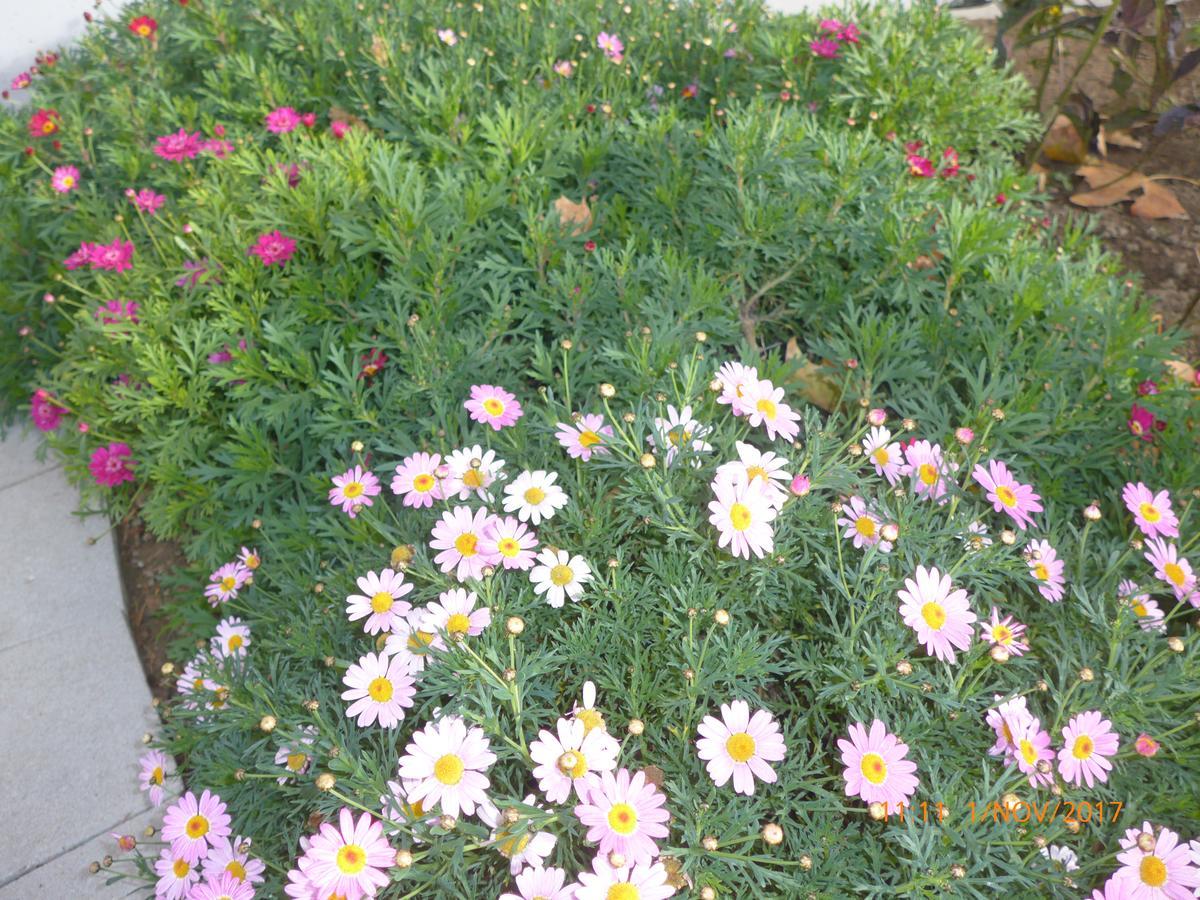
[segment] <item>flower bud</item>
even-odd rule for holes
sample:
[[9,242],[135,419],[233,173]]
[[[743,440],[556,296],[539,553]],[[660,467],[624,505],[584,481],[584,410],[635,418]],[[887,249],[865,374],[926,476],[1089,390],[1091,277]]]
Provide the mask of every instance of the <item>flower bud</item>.
[[1005,414],[1002,408],[996,408],[992,410],[992,414],[993,418],[997,421],[1003,421],[1005,418]]
[[975,435],[972,429],[965,427],[959,427],[954,433],[957,441],[964,446],[970,445],[974,439]]
[[632,718],[627,725],[627,730],[630,735],[635,736],[639,736],[644,732],[645,726],[643,720],[636,718]]
[[765,843],[772,846],[779,845],[783,840],[783,831],[780,825],[776,823],[768,823],[763,826],[761,836]]
[[805,854],[800,857],[798,861],[800,868],[804,871],[810,871],[813,866],[813,861],[810,855]]
[[1016,794],[1012,792],[1008,792],[1002,796],[1000,802],[1005,809],[1011,812],[1017,808],[1021,801],[1020,797]]
[[615,851],[608,853],[607,860],[610,866],[615,869],[619,869],[625,866],[627,861],[624,855]]
[[1001,531],[1000,536],[1001,542],[1006,545],[1010,546],[1014,544],[1016,539],[1015,533],[1009,529],[1005,529]]
[[573,347],[573,343],[571,339],[563,339],[560,343],[561,348],[565,351],[570,351]]
[[352,452],[357,453],[361,453],[364,448],[363,442],[359,440],[352,441],[351,448]]
[[708,337],[707,333],[703,331],[696,331],[695,336],[697,342],[703,343],[707,341]]
[[913,670],[912,664],[906,660],[900,660],[896,665],[896,669],[899,674],[903,676],[906,676],[911,674]]
[[892,543],[898,540],[899,534],[898,526],[894,523],[885,523],[881,529],[881,537],[886,541]]
[[616,391],[615,387],[609,383],[602,383],[599,387],[599,393],[603,398],[608,399],[615,397]]
[[517,822],[520,816],[520,815],[517,809],[513,807],[508,807],[503,811],[502,816],[504,822],[508,824],[513,824]]
[[1101,511],[1097,504],[1094,502],[1085,507],[1083,511],[1084,518],[1089,521],[1097,521],[1101,519],[1102,515]]
[[1147,853],[1149,853],[1155,849],[1156,845],[1156,837],[1150,832],[1143,831],[1138,835],[1137,842],[1137,847]]
[[953,864],[950,869],[951,876],[956,879],[961,879],[966,877],[966,868],[961,864]]
[[707,835],[702,838],[701,845],[707,851],[713,851],[717,850],[719,846],[719,842],[716,836],[712,835]]
[[514,615],[509,617],[506,621],[506,630],[510,635],[517,636],[523,633],[525,626],[524,620],[519,616]]
[[883,821],[887,816],[887,807],[881,802],[876,801],[869,804],[868,811],[871,818],[876,821]]
[[795,476],[790,483],[790,492],[795,496],[801,498],[807,496],[811,488],[811,484],[810,479],[806,476],[801,474]]
[[394,859],[395,864],[398,868],[405,869],[410,868],[413,864],[414,860],[412,852],[409,849],[401,849],[396,851]]
[[1167,645],[1170,650],[1177,653],[1180,653],[1184,651],[1184,642],[1179,636],[1172,636],[1167,639]]
[[918,426],[915,420],[911,418],[904,418],[902,422],[902,426],[905,431],[910,431],[914,430]]
[[323,772],[318,775],[315,780],[315,784],[318,790],[325,792],[332,790],[336,783],[335,775],[327,772]]
[[504,681],[511,683],[515,681],[517,673],[514,668],[509,667],[504,670],[502,674]]
[[699,896],[701,900],[716,900],[717,895],[715,889],[706,885],[700,889]]
[[457,818],[451,815],[445,814],[438,818],[439,827],[447,831],[451,831],[455,829],[457,824]]
[[714,620],[718,625],[727,626],[730,622],[730,615],[726,609],[719,609],[714,612]]
[[989,653],[992,660],[998,663],[1005,663],[1010,660],[1011,654],[1004,646],[997,645],[992,647]]
[[1094,673],[1092,669],[1088,667],[1082,667],[1078,674],[1081,681],[1086,682],[1090,682],[1094,680]]
[[882,426],[886,422],[887,416],[885,410],[878,408],[873,408],[868,412],[867,419],[869,424],[876,427]]
[[266,733],[270,733],[275,730],[277,723],[276,717],[268,714],[263,716],[260,720],[259,725],[260,730]]

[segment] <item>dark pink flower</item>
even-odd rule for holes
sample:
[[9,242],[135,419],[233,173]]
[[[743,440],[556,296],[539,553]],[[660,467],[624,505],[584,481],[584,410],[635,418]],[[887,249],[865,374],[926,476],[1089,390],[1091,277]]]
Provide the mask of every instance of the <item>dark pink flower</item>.
[[276,230],[270,233],[265,233],[259,236],[257,243],[248,249],[248,254],[258,256],[265,267],[277,264],[281,266],[290,260],[295,251],[296,241]]
[[81,242],[79,249],[66,258],[63,262],[64,266],[69,270],[74,270],[90,263],[92,249],[95,245],[88,242]]
[[1137,393],[1141,396],[1148,396],[1155,395],[1159,393],[1158,385],[1152,380],[1148,379],[1139,383],[1137,387]]
[[29,72],[22,72],[12,78],[11,85],[11,90],[19,90],[27,88],[31,83],[32,79]]
[[34,424],[39,430],[46,432],[55,430],[59,425],[66,410],[54,402],[52,393],[40,388],[35,390],[31,398],[31,417]]
[[183,127],[176,133],[158,137],[154,151],[160,158],[169,161],[180,161],[194,158],[200,153],[202,146],[199,132],[189,134]]
[[316,121],[316,115],[311,112],[301,114],[300,120],[303,125],[308,128],[312,128],[315,127]]
[[115,442],[93,451],[90,459],[89,470],[98,484],[102,486],[115,487],[126,481],[135,481],[132,469],[137,463],[132,459],[132,449],[124,442]]
[[846,23],[838,33],[837,37],[841,40],[851,43],[858,44],[860,37],[860,31],[855,23]]
[[195,288],[203,279],[205,283],[217,281],[216,276],[206,277],[213,264],[207,257],[198,261],[186,260],[182,263],[186,273],[176,281],[174,285],[182,287]]
[[368,353],[362,355],[362,366],[358,377],[369,379],[373,377],[386,365],[388,358],[381,350],[375,349]]
[[934,176],[935,172],[933,164],[929,159],[914,153],[911,153],[906,156],[906,161],[908,165],[910,174],[917,177],[930,178]]
[[208,153],[219,159],[223,159],[230,155],[233,151],[234,145],[229,141],[217,138],[205,140],[201,145],[201,151]]
[[951,147],[947,147],[943,154],[944,165],[939,174],[945,177],[951,177],[957,174],[959,169],[957,152]]
[[828,38],[818,38],[810,42],[810,49],[814,55],[820,58],[831,59],[835,59],[841,46],[837,40]]
[[132,268],[132,259],[135,248],[132,242],[122,241],[118,238],[108,245],[96,244],[92,245],[89,260],[92,267],[97,269],[121,272]]
[[270,132],[278,134],[289,133],[299,126],[302,120],[294,108],[288,106],[278,108],[267,114],[265,118],[265,125]]
[[1130,431],[1133,435],[1145,441],[1152,441],[1152,432],[1156,429],[1161,430],[1158,426],[1157,420],[1151,412],[1135,403],[1132,405],[1127,424]]
[[1002,192],[995,195],[995,204],[999,206],[1003,206],[1007,201],[1007,196]]
[[330,125],[330,130],[334,138],[340,140],[348,133],[351,127],[349,123],[341,121],[333,121]]
[[143,189],[135,192],[132,188],[126,189],[126,195],[138,209],[151,215],[155,215],[160,208],[165,204],[166,199],[164,195],[158,194],[150,189]]
[[117,324],[127,321],[134,324],[138,323],[137,311],[139,307],[136,301],[125,301],[117,299],[113,299],[98,307],[94,312],[94,317],[100,320],[102,324],[107,325]]
[[28,123],[28,131],[32,137],[37,138],[48,136],[56,133],[59,129],[61,120],[57,110],[38,108]]

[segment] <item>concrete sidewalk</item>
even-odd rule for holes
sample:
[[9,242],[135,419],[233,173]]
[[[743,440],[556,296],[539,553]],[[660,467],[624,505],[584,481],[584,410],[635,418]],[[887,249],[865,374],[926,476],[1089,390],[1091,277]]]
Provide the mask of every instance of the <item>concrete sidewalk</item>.
[[[82,520],[74,514],[79,498],[57,465],[36,462],[37,438],[12,434],[0,446],[0,609],[0,805],[7,813],[0,817],[0,900],[73,900],[90,897],[114,897],[127,892],[133,882],[106,889],[103,875],[90,876],[87,865],[108,853],[119,855],[109,831],[140,835],[147,824],[158,824],[136,782],[142,734],[157,728],[157,720],[128,625],[112,539],[100,516]],[[86,538],[103,535],[93,546]]]

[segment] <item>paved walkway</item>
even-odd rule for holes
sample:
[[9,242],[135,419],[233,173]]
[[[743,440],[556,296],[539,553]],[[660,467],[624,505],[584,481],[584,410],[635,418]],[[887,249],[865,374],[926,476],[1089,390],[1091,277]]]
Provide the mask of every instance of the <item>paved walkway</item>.
[[[136,783],[142,734],[156,727],[157,721],[127,621],[113,543],[100,516],[83,519],[73,515],[79,499],[58,466],[35,461],[36,438],[12,433],[0,445],[0,810],[0,900],[70,900],[119,896],[129,889],[105,888],[103,876],[88,875],[88,863],[116,850],[109,831],[138,834],[154,820]],[[92,535],[104,535],[92,546],[86,541]]]

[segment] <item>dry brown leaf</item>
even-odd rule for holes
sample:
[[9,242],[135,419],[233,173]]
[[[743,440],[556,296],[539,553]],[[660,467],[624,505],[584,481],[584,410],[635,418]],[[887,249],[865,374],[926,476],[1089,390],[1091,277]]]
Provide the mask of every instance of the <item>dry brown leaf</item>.
[[1132,149],[1142,149],[1144,145],[1128,131],[1124,130],[1107,131],[1105,134],[1108,145]]
[[560,196],[553,204],[558,213],[561,225],[574,225],[570,235],[577,237],[590,229],[593,223],[593,218],[585,197],[579,204],[574,202],[565,196]]
[[826,412],[832,411],[840,402],[840,386],[825,374],[821,366],[807,359],[800,350],[796,338],[790,338],[785,346],[784,361],[799,361],[801,365],[787,378],[788,382],[796,385],[801,396]]
[[1194,387],[1198,386],[1196,379],[1197,371],[1195,367],[1182,360],[1166,360],[1164,364],[1168,370],[1174,377],[1183,382]]
[[1139,172],[1131,172],[1119,166],[1107,162],[1096,165],[1082,166],[1075,173],[1081,176],[1092,190],[1078,193],[1069,198],[1072,203],[1085,207],[1104,207],[1127,200],[1134,191],[1146,184],[1146,177]]
[[1042,149],[1045,156],[1052,161],[1078,164],[1085,160],[1087,153],[1087,143],[1079,134],[1074,124],[1068,116],[1060,114],[1054,121],[1043,142]]
[[664,770],[657,766],[653,765],[649,765],[642,770],[645,777],[645,781],[657,787],[661,788],[663,784],[665,776]]
[[1160,219],[1188,219],[1189,215],[1179,202],[1174,193],[1168,188],[1162,185],[1148,180],[1143,186],[1143,195],[1134,202],[1130,209],[1131,214],[1139,218]]

